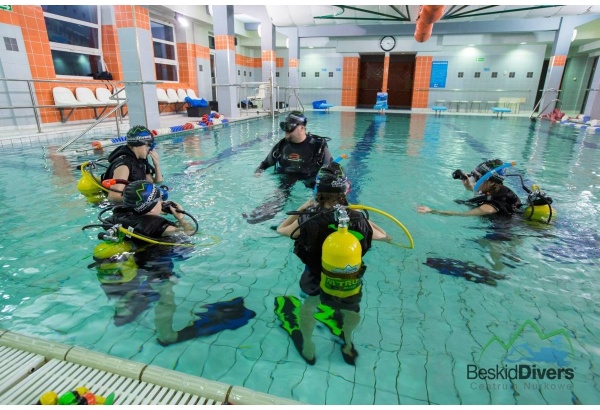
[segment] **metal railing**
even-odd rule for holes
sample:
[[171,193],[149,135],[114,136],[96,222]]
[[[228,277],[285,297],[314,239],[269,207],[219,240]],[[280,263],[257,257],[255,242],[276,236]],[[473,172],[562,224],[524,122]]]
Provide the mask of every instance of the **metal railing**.
[[[536,111],[543,100],[546,93],[549,92],[557,92],[557,97],[561,90],[559,90],[555,88],[549,88],[551,89],[542,90],[538,90],[543,92],[540,98],[533,108],[532,112],[530,115],[530,119],[533,119]],[[557,98],[552,100],[543,108],[543,109],[539,111],[537,116],[534,118],[539,118],[546,109],[553,103],[559,101],[562,107],[562,101],[561,101]]]
[[[0,109],[4,110],[23,109],[32,109],[36,124],[38,133],[43,133],[39,109],[46,108],[54,108],[59,109],[65,107],[58,105],[38,105],[34,88],[34,83],[54,83],[63,85],[66,84],[84,84],[88,86],[92,84],[100,84],[98,82],[79,80],[50,80],[30,79],[8,78],[0,78],[6,85],[5,89],[10,93],[7,82],[25,82],[27,85],[31,105],[7,105],[9,106],[0,105]],[[102,80],[101,83],[108,86],[112,86],[113,90],[117,88],[117,84],[122,83],[121,81]],[[128,100],[122,100],[123,102],[119,104],[120,99],[116,99],[118,108],[122,107]],[[100,121],[96,120],[96,122],[90,129],[105,119],[107,116],[102,116]],[[120,118],[118,114],[114,117],[117,123],[117,130],[119,126],[118,123]],[[81,105],[81,108],[92,108],[92,106]]]

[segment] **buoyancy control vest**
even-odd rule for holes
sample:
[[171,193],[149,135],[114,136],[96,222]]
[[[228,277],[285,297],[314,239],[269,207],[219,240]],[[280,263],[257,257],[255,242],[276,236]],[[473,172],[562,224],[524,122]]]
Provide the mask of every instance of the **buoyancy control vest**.
[[316,174],[323,164],[324,158],[324,153],[327,143],[325,138],[315,135],[309,133],[304,141],[300,143],[293,143],[288,141],[284,138],[279,141],[276,148],[273,152],[273,156],[275,160],[275,173],[300,174],[304,176],[312,176]]
[[139,159],[127,144],[117,148],[109,155],[108,160],[110,164],[105,172],[101,177],[101,181],[113,178],[115,169],[124,164],[129,170],[129,174],[128,181],[131,182],[139,180],[146,180],[146,176],[148,173],[153,174],[155,171],[153,166],[149,163],[147,159]]

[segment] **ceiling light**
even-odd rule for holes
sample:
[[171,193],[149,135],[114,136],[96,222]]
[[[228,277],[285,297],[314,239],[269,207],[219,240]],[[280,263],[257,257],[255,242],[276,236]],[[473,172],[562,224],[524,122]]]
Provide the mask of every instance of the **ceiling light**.
[[519,44],[523,45],[528,44],[526,42],[522,42]]
[[189,24],[187,19],[181,15],[177,13],[175,16],[175,18],[183,27],[187,27]]

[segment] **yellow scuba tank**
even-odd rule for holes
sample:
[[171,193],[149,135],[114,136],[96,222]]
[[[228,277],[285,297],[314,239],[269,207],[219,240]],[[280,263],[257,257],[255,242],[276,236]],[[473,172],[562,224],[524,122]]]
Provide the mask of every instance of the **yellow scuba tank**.
[[95,246],[93,253],[94,260],[101,260],[108,259],[117,254],[127,252],[131,252],[132,247],[130,241],[122,241],[117,243],[113,242],[103,242]]
[[348,231],[349,218],[344,207],[337,208],[339,225],[338,230],[327,237],[322,246],[322,267],[320,287],[326,293],[330,295],[343,298],[358,294],[361,290],[362,283],[361,278],[365,270],[362,260],[362,248],[358,239]]
[[552,219],[556,218],[556,210],[551,206],[552,202],[552,199],[542,192],[539,186],[533,185],[531,188],[531,192],[527,199],[527,206],[523,212],[523,217],[528,220],[549,224]]
[[102,201],[104,198],[99,180],[93,176],[90,172],[85,169],[88,166],[89,162],[88,162],[81,165],[82,175],[77,184],[77,188],[80,193],[86,197],[89,202],[96,203]]
[[137,265],[134,259],[131,255],[132,245],[130,241],[121,241],[115,242],[109,241],[105,241],[95,246],[93,253],[93,258],[97,261],[96,268],[99,281],[103,283],[123,283],[131,281],[137,273]]

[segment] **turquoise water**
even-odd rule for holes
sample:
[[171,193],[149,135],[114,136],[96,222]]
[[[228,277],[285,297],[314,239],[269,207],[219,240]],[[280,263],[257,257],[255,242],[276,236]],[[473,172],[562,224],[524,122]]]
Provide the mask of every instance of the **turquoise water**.
[[[55,154],[60,143],[47,147],[27,145],[1,150],[0,173],[0,293],[2,298],[0,328],[135,360],[312,404],[600,404],[599,370],[600,334],[597,273],[600,255],[599,217],[599,136],[544,122],[530,122],[528,118],[480,116],[445,116],[333,112],[307,113],[310,132],[333,138],[329,144],[334,156],[345,153],[350,157],[342,162],[352,182],[351,202],[378,208],[398,218],[411,231],[416,248],[409,250],[377,242],[364,258],[368,267],[355,343],[359,355],[356,368],[345,364],[340,353],[341,341],[321,324],[314,330],[317,364],[307,366],[272,312],[276,295],[299,295],[298,280],[303,267],[292,251],[293,242],[270,229],[285,217],[283,210],[272,220],[250,226],[241,216],[264,202],[277,187],[277,178],[270,171],[255,179],[253,171],[281,135],[276,120],[255,120],[159,141],[158,148],[170,196],[198,219],[202,234],[218,236],[220,242],[212,246],[197,246],[186,259],[173,262],[179,281],[170,283],[162,301],[171,294],[175,304],[172,327],[176,331],[186,326],[203,305],[244,297],[245,307],[257,313],[246,325],[164,347],[157,343],[156,300],[150,298],[147,307],[131,322],[117,327],[114,317],[118,299],[107,298],[94,269],[88,269],[98,230],[80,228],[97,222],[98,206],[87,203],[75,187],[80,174],[74,167],[94,155]],[[457,168],[469,171],[485,158],[515,160],[527,186],[537,183],[554,201],[557,217],[551,226],[529,225],[516,218],[512,226],[498,226],[485,219],[418,214],[414,207],[424,204],[435,209],[466,210],[453,200],[471,197],[450,174]],[[474,264],[503,277],[493,286],[452,275],[450,262]],[[371,211],[371,217],[400,243],[408,243],[402,232],[391,220]],[[302,183],[295,186],[284,210],[294,210],[311,195]],[[526,196],[515,177],[506,182],[524,200]],[[501,370],[499,378],[479,377],[496,369]],[[439,262],[440,271],[426,265],[427,259]],[[206,236],[198,238],[200,244],[210,242]]]

